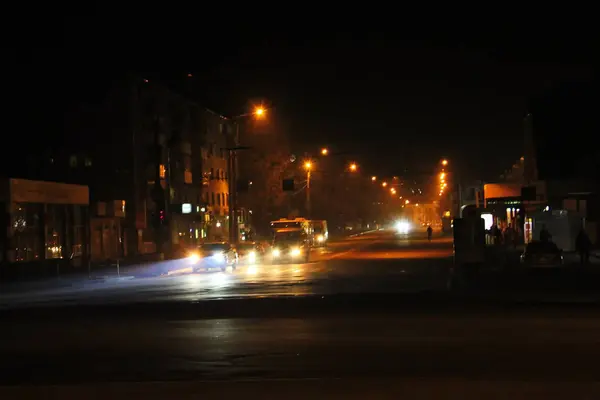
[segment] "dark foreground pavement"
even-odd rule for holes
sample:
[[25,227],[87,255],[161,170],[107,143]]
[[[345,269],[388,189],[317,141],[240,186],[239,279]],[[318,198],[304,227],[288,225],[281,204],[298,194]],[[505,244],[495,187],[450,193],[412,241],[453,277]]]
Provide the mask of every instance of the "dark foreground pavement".
[[1,314],[4,329],[0,330],[0,383],[13,388],[0,388],[0,398],[13,398],[14,391],[36,393],[24,386],[38,386],[37,395],[51,393],[89,398],[111,390],[116,398],[143,394],[151,398],[188,398],[192,395],[224,398],[262,394],[261,398],[299,398],[301,394],[319,398],[396,398],[401,394],[446,398],[461,394],[467,398],[482,398],[474,394],[514,397],[564,395],[598,394],[600,309],[596,307],[551,306],[490,302],[473,302],[466,298],[408,295],[344,296],[238,300],[89,307],[5,312]]

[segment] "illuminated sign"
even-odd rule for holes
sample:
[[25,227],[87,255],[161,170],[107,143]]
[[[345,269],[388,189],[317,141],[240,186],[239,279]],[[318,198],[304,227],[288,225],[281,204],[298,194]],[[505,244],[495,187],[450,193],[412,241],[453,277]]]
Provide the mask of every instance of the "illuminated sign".
[[183,203],[182,206],[182,214],[188,214],[192,212],[192,205],[189,203]]

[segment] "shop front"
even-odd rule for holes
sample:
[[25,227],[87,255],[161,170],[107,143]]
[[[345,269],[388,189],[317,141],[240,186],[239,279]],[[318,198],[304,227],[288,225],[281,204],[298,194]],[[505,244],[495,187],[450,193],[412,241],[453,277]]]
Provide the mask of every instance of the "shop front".
[[2,276],[22,275],[24,270],[14,265],[26,266],[27,275],[33,275],[44,270],[43,265],[51,261],[53,265],[68,269],[84,267],[89,253],[89,192],[87,186],[75,185],[54,182],[36,181],[21,179],[7,179],[2,184],[1,205],[5,211],[3,222],[6,229],[1,230],[0,236],[2,272]]

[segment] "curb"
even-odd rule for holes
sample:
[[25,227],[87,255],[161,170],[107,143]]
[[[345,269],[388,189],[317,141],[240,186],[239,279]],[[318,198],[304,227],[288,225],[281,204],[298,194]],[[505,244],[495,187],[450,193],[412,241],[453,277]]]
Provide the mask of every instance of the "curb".
[[88,282],[86,283],[104,283],[113,281],[115,282],[126,281],[130,280],[135,279],[135,276],[122,276],[118,277],[108,276],[97,276],[93,277],[90,277]]

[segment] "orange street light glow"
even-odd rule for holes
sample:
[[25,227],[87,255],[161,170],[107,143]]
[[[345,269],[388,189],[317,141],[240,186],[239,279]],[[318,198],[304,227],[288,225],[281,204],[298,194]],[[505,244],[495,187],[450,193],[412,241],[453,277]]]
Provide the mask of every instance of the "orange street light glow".
[[323,148],[322,150],[321,148],[321,154],[324,155],[328,155],[329,152],[327,148]]
[[358,168],[356,163],[351,163],[349,167],[350,171],[354,171],[353,172],[357,170],[357,168]]
[[310,170],[312,167],[312,163],[309,161],[305,162],[304,165],[305,169]]
[[376,176],[372,176],[371,179],[372,181],[376,181],[377,179],[377,177]]
[[259,107],[255,109],[255,114],[260,117],[261,115],[262,117],[265,113],[265,109],[261,107]]
[[447,166],[448,164],[448,160],[445,159],[441,161],[441,163],[443,166]]
[[385,187],[389,184],[387,182],[383,182],[382,185],[382,187]]

